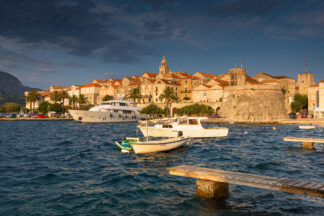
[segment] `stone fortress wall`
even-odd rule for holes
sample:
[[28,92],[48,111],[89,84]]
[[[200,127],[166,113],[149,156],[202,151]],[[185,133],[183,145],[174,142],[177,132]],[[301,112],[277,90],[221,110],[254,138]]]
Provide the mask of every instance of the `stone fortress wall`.
[[270,121],[287,118],[287,112],[285,108],[285,104],[284,99],[281,88],[275,85],[266,85],[255,85],[233,86],[226,87],[224,90],[224,99],[220,111],[221,116],[226,116],[227,119],[234,121]]

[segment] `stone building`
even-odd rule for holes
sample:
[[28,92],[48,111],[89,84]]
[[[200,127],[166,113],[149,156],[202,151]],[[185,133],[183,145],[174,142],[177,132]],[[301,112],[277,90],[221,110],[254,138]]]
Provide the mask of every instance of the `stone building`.
[[298,75],[298,81],[297,85],[298,93],[305,95],[309,94],[308,93],[308,88],[315,84],[314,79],[314,75],[311,73],[301,73],[299,74]]
[[318,102],[318,106],[313,109],[314,111],[314,117],[317,118],[322,118],[320,119],[324,118],[324,80],[323,80],[319,82],[318,87],[318,99],[317,97]]
[[319,84],[315,84],[308,88],[308,113],[310,114],[314,114],[315,109],[319,107]]

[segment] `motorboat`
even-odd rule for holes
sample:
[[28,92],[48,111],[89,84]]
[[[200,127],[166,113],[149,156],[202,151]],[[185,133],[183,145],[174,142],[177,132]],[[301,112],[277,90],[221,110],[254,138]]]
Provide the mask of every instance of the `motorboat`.
[[147,137],[137,138],[139,137],[126,137],[120,145],[117,141],[116,144],[123,152],[133,150],[136,154],[147,153],[160,152],[169,151],[180,147],[186,144],[189,139],[190,138],[180,137],[170,138],[166,139],[154,140],[150,140],[149,141]]
[[83,110],[69,110],[69,112],[75,121],[82,122],[132,122],[142,120],[146,118],[146,115],[138,113],[142,109],[136,106],[136,104],[130,101],[122,100],[110,100],[108,101],[103,101],[101,105],[95,106],[91,108],[87,111]]
[[203,117],[181,117],[179,118],[175,118],[163,119],[156,121],[142,121],[138,127],[144,136],[161,137],[175,137],[180,135],[185,137],[196,138],[203,138],[226,137],[228,134],[228,128],[224,127],[218,127],[204,128],[201,123],[201,121],[209,118]]
[[317,128],[313,125],[301,125],[300,124],[299,129],[315,129]]

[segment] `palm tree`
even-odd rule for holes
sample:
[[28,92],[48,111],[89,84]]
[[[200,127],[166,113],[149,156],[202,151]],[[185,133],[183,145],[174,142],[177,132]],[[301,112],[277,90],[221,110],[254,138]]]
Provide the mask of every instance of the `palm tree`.
[[[159,97],[159,98],[161,102],[164,98],[166,103],[166,107],[168,110],[170,102],[174,101],[178,101],[178,99],[175,93],[174,93],[172,88],[168,87],[167,87]],[[171,115],[171,108],[170,110],[170,117]]]
[[78,96],[74,95],[71,97],[71,100],[72,104],[74,110],[75,108],[76,102],[77,104],[79,100]]
[[132,99],[135,103],[136,101],[136,99],[140,99],[141,97],[140,93],[138,88],[132,88],[129,92],[129,94],[125,97],[128,99]]
[[41,98],[41,94],[36,91],[38,90],[34,89],[30,92],[29,92],[26,98],[26,101],[31,103],[32,107],[31,105],[32,112],[33,111],[35,103],[35,102],[39,101]]
[[59,95],[61,100],[62,100],[62,105],[64,110],[64,105],[65,99],[69,99],[69,94],[67,93],[68,92],[63,90]]
[[80,106],[88,102],[87,97],[86,99],[85,95],[81,94],[79,96],[79,100],[78,101],[80,105]]
[[51,93],[50,92],[50,97],[51,101],[53,101],[54,103],[58,103],[56,102],[60,101],[60,93],[56,91],[55,91]]

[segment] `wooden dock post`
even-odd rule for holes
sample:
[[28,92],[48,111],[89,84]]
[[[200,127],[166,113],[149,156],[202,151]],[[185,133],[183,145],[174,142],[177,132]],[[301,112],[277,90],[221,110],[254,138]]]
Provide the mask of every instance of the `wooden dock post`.
[[198,197],[212,198],[221,199],[226,198],[228,195],[228,183],[213,181],[198,179],[196,179],[196,193]]
[[314,148],[314,142],[302,142],[302,148],[304,149],[308,149],[313,150]]
[[314,144],[317,143],[324,143],[324,139],[305,138],[288,137],[284,137],[284,141],[303,142],[302,143],[302,148],[304,149],[313,150],[314,148]]

